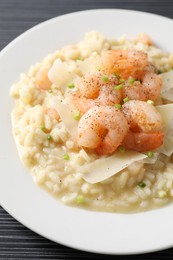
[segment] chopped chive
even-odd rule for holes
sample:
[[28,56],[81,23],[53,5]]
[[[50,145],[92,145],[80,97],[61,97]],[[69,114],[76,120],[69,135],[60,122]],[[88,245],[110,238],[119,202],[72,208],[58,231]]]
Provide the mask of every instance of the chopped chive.
[[129,98],[127,97],[123,99],[124,104],[125,103],[129,101]]
[[71,89],[75,87],[74,83],[69,83],[68,85],[68,89],[69,87]]
[[124,83],[125,81],[125,79],[121,78],[120,81],[120,83]]
[[97,71],[101,71],[101,68],[99,67],[96,68]]
[[81,115],[80,112],[81,111],[76,111],[78,112],[75,112],[73,116],[75,120],[80,120]]
[[50,89],[49,88],[48,93],[53,93],[53,91],[54,90]]
[[107,75],[103,75],[102,78],[102,79],[104,82],[108,82],[109,80],[108,76]]
[[[163,72],[160,70],[158,70],[157,73],[160,74]],[[173,68],[172,67],[172,69],[173,69]]]
[[45,126],[40,126],[40,128],[44,133],[46,130]]
[[52,137],[49,133],[47,136],[48,141],[49,140],[53,139],[52,138]]
[[120,78],[119,74],[115,73],[112,74],[117,77],[119,79]]
[[146,183],[141,181],[141,182],[138,183],[138,186],[141,188],[145,188],[146,187]]
[[160,190],[158,193],[159,197],[162,198],[166,197],[166,192],[164,190]]
[[115,104],[114,106],[116,107],[114,108],[121,109],[122,105],[121,107],[121,104]]
[[81,57],[79,57],[75,60],[78,60],[83,61],[83,58]]
[[84,203],[85,200],[83,196],[82,195],[78,195],[80,196],[77,196],[76,200],[77,204],[81,204]]
[[120,84],[114,87],[115,90],[120,90],[123,86],[123,84]]
[[69,154],[64,154],[63,157],[64,160],[69,160],[70,158]]
[[151,105],[154,105],[154,101],[152,100],[148,100],[147,103]]
[[147,154],[148,158],[152,158],[154,155],[155,154],[151,151],[150,150]]
[[134,78],[130,78],[128,81],[128,82],[130,85],[134,83],[135,81],[135,79]]
[[127,149],[123,146],[119,146],[118,150],[120,151],[118,152],[124,153],[126,150]]

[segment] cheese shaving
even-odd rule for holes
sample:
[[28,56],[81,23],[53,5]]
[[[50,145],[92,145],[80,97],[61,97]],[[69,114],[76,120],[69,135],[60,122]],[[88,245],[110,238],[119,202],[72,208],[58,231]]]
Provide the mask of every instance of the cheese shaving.
[[73,139],[74,140],[76,140],[77,136],[78,120],[77,122],[74,118],[74,112],[75,112],[72,105],[70,104],[64,104],[60,98],[54,96],[52,100],[53,107],[56,109],[60,116],[61,120],[62,120],[65,127],[67,131]]
[[160,74],[160,75],[162,78],[163,82],[163,86],[161,92],[161,97],[168,100],[173,101],[173,70],[171,70],[171,71]]
[[157,109],[160,113],[163,119],[164,123],[164,127],[163,131],[165,135],[164,140],[164,142],[162,146],[157,149],[157,151],[166,155],[169,156],[173,153],[173,104],[169,104],[165,105],[157,106]]
[[147,157],[145,154],[143,154],[133,151],[126,151],[123,153],[117,152],[110,156],[106,158],[100,158],[89,164],[82,166],[78,169],[81,173],[85,173],[83,175],[83,179],[89,183],[93,184],[96,183],[103,181],[108,178],[118,173],[125,168],[134,162],[142,160]]

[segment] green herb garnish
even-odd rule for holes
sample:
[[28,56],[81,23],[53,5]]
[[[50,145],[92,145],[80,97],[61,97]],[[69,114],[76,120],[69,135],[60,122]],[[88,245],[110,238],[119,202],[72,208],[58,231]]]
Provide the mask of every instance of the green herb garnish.
[[80,196],[77,196],[76,200],[77,204],[81,204],[84,203],[85,200],[83,196],[82,195],[78,195]]
[[150,150],[147,154],[148,158],[152,158],[154,155],[155,154],[151,151]]
[[75,87],[74,83],[69,83],[68,85],[68,89],[69,87],[71,89]]
[[134,78],[130,78],[128,81],[128,82],[131,86],[135,81],[135,79]]
[[83,58],[81,57],[79,57],[75,60],[78,60],[83,61]]
[[49,133],[47,136],[48,141],[49,140],[53,139],[52,138],[52,137]]
[[118,152],[124,153],[126,150],[127,149],[123,146],[119,146],[118,150],[120,151]]
[[141,188],[145,188],[146,187],[146,183],[145,182],[142,182],[138,183],[138,186]]
[[120,83],[124,83],[125,81],[125,79],[121,78],[120,81]]
[[127,97],[123,99],[124,104],[125,103],[129,101],[129,98]]
[[81,115],[80,112],[81,111],[76,111],[73,116],[74,119],[76,120],[80,120]]
[[114,106],[116,107],[114,108],[121,109],[122,105],[121,107],[121,104],[115,104]]
[[103,75],[102,78],[102,79],[104,82],[108,82],[109,80],[108,76],[107,75]]
[[70,158],[69,154],[64,154],[63,157],[64,160],[69,160]]
[[115,90],[120,90],[123,86],[123,84],[120,84],[114,87]]
[[45,126],[40,126],[40,128],[44,133],[46,130]]

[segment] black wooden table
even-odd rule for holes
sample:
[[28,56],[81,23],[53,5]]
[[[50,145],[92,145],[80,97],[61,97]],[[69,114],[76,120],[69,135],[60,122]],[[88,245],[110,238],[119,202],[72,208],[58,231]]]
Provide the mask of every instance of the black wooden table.
[[[16,37],[28,29],[41,22],[56,16],[76,11],[89,9],[108,8],[115,8],[139,10],[158,14],[173,18],[173,0],[93,0],[0,0],[0,50]],[[4,209],[0,207],[0,259],[78,259],[154,259],[173,259],[173,248],[155,253],[135,256],[108,256],[83,252],[66,247],[52,242],[34,233],[22,225],[10,216]]]

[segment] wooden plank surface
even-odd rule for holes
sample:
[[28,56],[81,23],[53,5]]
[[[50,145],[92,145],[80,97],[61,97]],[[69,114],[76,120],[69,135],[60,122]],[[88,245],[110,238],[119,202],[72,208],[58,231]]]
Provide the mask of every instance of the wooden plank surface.
[[[28,29],[41,22],[56,16],[63,14],[81,10],[103,8],[118,8],[145,11],[158,14],[173,18],[173,1],[165,0],[95,0],[20,0],[0,0],[0,50],[16,37]],[[46,239],[29,230],[14,219],[0,207],[0,259],[82,259],[149,259],[173,259],[173,248],[159,252],[137,256],[107,256],[79,251],[57,244]]]

